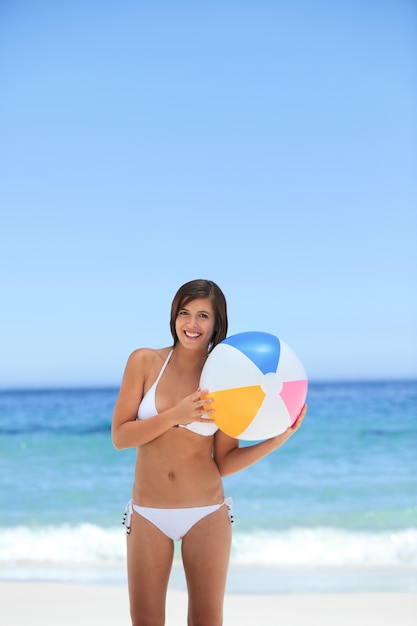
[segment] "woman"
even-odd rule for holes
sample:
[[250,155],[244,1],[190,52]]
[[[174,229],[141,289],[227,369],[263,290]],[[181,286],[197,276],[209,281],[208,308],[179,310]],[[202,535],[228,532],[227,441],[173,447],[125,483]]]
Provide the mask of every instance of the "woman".
[[127,507],[124,520],[127,530],[127,557],[130,609],[133,626],[164,625],[166,593],[174,555],[174,540],[182,539],[182,556],[188,591],[188,626],[220,626],[222,622],[223,604],[231,544],[231,502],[224,495],[221,477],[244,469],[279,447],[301,426],[305,412],[305,407],[294,425],[281,435],[255,445],[239,448],[239,441],[228,436],[217,429],[206,390],[199,389],[200,374],[210,350],[226,337],[228,324],[226,300],[220,288],[210,280],[194,280],[182,286],[173,299],[170,323],[174,346],[160,349],[143,348],[134,351],[128,359],[114,413],[112,427],[112,441],[117,449],[137,447],[137,455],[132,498]]

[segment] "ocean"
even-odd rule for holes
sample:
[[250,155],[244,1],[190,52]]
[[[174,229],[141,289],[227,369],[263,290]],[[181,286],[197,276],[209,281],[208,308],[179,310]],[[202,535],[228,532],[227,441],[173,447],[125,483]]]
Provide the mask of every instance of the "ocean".
[[[280,449],[244,471],[224,479],[225,493],[233,498],[234,513],[233,542],[228,588],[229,593],[290,593],[324,591],[417,591],[417,381],[309,383],[308,413],[302,428]],[[115,451],[110,440],[110,423],[118,389],[68,389],[54,390],[0,391],[0,580],[88,582],[125,585],[125,538],[120,519],[131,493],[135,450]],[[170,585],[173,589],[185,589],[178,542]]]

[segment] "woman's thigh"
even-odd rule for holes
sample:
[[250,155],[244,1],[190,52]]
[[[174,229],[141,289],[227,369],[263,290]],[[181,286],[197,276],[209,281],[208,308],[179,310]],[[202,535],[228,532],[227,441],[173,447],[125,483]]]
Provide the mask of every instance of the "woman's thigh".
[[222,506],[219,510],[205,517],[194,525],[182,540],[182,555],[188,590],[189,600],[189,626],[196,624],[210,626],[218,626],[222,624],[223,605],[230,554],[232,534],[229,516],[226,506]]
[[169,538],[150,522],[134,512],[131,521],[131,530],[127,538],[127,562],[130,609],[133,626],[138,626],[148,624],[163,625],[165,621],[165,607],[167,587],[172,566],[174,548],[173,541]]

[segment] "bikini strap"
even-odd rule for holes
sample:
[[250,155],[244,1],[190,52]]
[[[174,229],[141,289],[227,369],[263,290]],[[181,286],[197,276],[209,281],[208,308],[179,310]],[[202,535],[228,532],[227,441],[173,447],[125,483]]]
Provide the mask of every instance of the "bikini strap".
[[166,367],[167,366],[173,352],[173,349],[171,349],[162,367],[154,384],[155,388],[158,383]]
[[131,528],[131,520],[133,512],[133,508],[132,499],[130,499],[126,505],[122,520],[122,525],[125,526],[125,531],[127,535],[130,534]]

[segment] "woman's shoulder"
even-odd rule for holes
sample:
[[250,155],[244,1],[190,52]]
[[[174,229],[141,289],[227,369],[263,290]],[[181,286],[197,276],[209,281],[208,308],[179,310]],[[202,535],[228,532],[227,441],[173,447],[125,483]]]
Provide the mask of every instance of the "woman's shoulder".
[[156,349],[143,347],[134,350],[130,355],[128,361],[131,366],[144,368],[148,370],[157,365],[164,362],[168,356],[172,348],[171,347],[167,347]]

